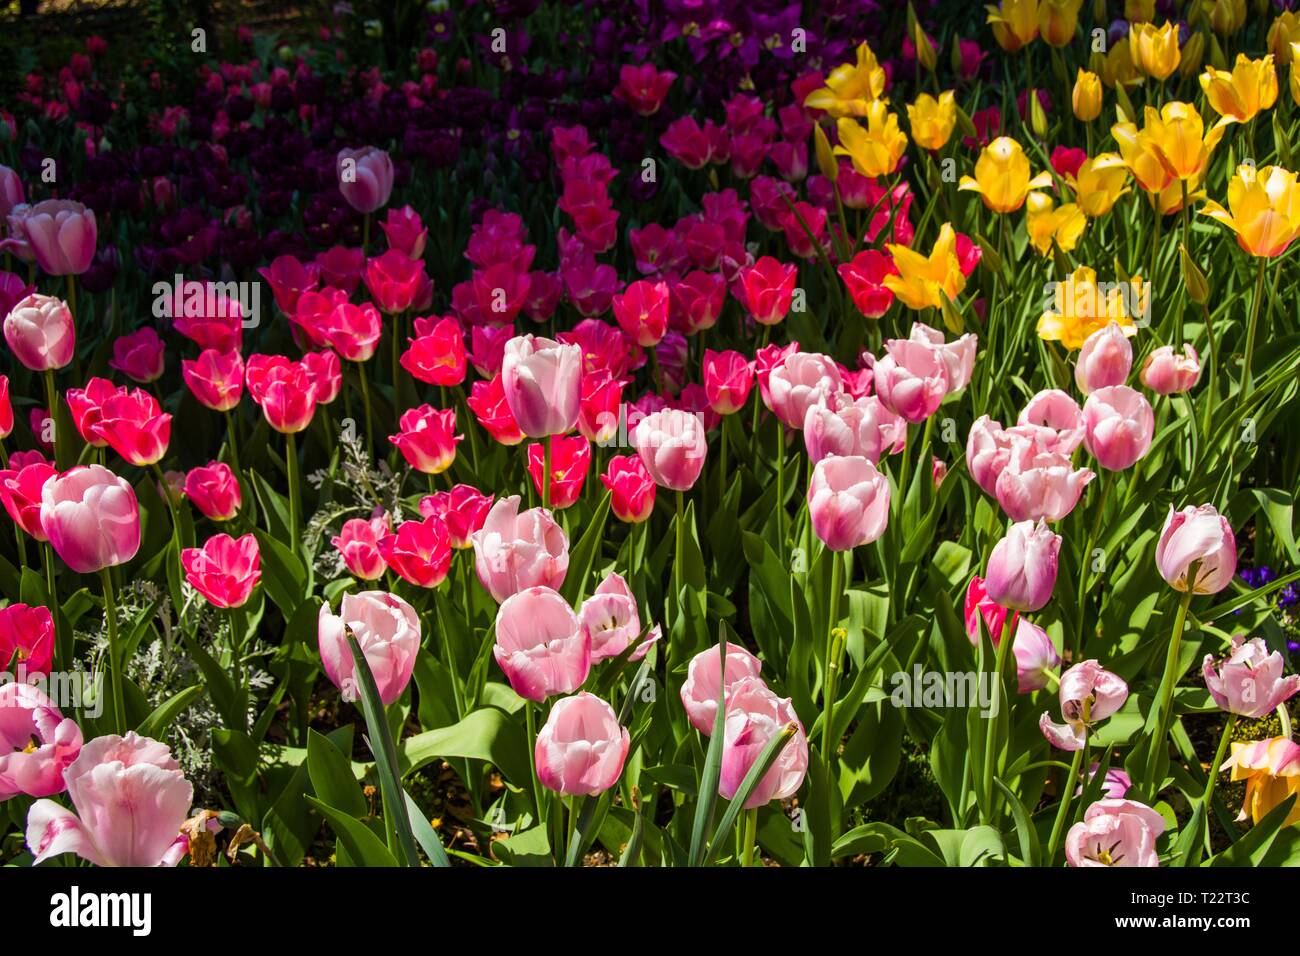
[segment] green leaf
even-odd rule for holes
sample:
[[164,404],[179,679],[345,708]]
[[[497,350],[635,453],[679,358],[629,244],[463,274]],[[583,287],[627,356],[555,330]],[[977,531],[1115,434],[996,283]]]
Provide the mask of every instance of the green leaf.
[[414,837],[434,867],[447,868],[451,865],[439,836],[406,790],[403,790],[407,812],[411,821]]
[[363,866],[378,867],[396,867],[399,863],[379,838],[366,826],[347,814],[335,809],[312,795],[304,795],[304,799],[325,817],[343,845],[352,861]]
[[604,538],[604,530],[611,505],[611,494],[606,492],[590,521],[582,537],[570,553],[568,570],[561,590],[562,594],[570,604],[576,607],[586,594],[594,563]]
[[258,528],[254,532],[258,541],[261,558],[262,577],[261,582],[267,594],[280,609],[286,620],[291,619],[298,608],[307,597],[310,589],[308,574],[299,557],[278,540]]
[[1257,867],[1266,856],[1297,799],[1297,795],[1293,794],[1284,800],[1255,825],[1248,833],[1232,845],[1209,860],[1206,865],[1213,867]]
[[175,718],[203,693],[203,685],[193,685],[175,694],[156,707],[150,715],[136,727],[136,732],[142,736],[162,741],[167,729]]
[[[725,717],[725,682],[720,680],[713,729],[701,774],[697,800],[693,819],[689,857],[690,865],[697,866],[703,864],[706,848],[705,841],[707,833],[712,823],[720,779]],[[728,625],[724,622],[719,623],[719,675],[725,675],[725,670]]]
[[522,727],[507,714],[494,708],[486,708],[472,712],[455,725],[428,731],[407,738],[398,746],[398,760],[404,774],[408,774],[437,759],[459,757],[484,760],[496,766],[507,779],[519,786],[527,786],[531,778],[527,743]]
[[336,745],[314,730],[308,729],[307,764],[311,783],[317,797],[332,807],[355,818],[364,818],[368,812],[368,805],[353,773],[350,759]]
[[1001,792],[1012,812],[1020,848],[1021,859],[1029,866],[1036,867],[1041,866],[1041,850],[1038,835],[1027,809],[1016,794],[998,777],[994,775],[994,784]]

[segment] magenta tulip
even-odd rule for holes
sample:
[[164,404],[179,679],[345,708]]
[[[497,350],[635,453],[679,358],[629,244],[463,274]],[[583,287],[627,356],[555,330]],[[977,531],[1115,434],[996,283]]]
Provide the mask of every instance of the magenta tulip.
[[226,534],[219,534],[207,540],[202,548],[186,548],[181,551],[181,560],[186,579],[209,603],[218,608],[233,608],[245,605],[261,576],[259,547],[256,537],[250,533],[236,539]]

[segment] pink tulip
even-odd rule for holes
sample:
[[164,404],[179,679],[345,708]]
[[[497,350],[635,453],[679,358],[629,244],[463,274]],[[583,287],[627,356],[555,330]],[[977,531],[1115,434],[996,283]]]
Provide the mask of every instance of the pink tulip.
[[[1122,799],[1133,784],[1130,775],[1120,768],[1109,768],[1103,778],[1100,791],[1106,799]],[[1099,763],[1093,762],[1088,769],[1086,784],[1090,783],[1096,775],[1100,768]],[[1085,784],[1081,784],[1076,788],[1075,796],[1082,796]]]
[[1131,368],[1133,356],[1132,347],[1124,330],[1117,322],[1112,321],[1087,337],[1081,348],[1075,370],[1075,380],[1079,389],[1085,396],[1101,388],[1125,385]]
[[1197,352],[1190,344],[1183,344],[1183,355],[1176,354],[1171,346],[1163,346],[1153,351],[1146,359],[1139,377],[1143,384],[1157,394],[1166,395],[1187,392],[1197,384],[1201,373],[1201,366]]
[[1251,719],[1260,719],[1300,692],[1300,675],[1283,676],[1285,661],[1278,651],[1270,653],[1262,639],[1255,638],[1248,641],[1241,635],[1234,635],[1228,657],[1217,663],[1213,655],[1207,654],[1203,661],[1203,674],[1206,685],[1220,709]]
[[775,799],[785,799],[797,792],[802,785],[809,764],[809,748],[803,726],[789,699],[778,698],[758,677],[745,677],[731,685],[727,698],[724,722],[724,738],[719,785],[719,794],[729,800],[735,797],[745,777],[771,739],[792,723],[797,730],[744,804],[745,810],[760,807]]
[[268,267],[263,267],[258,270],[271,286],[274,299],[281,311],[292,317],[303,294],[315,290],[320,280],[320,268],[315,263],[305,264],[292,255],[280,255],[273,260]]
[[411,260],[398,250],[391,249],[381,255],[367,260],[364,275],[366,286],[375,304],[386,314],[396,315],[413,308],[419,308],[426,289],[431,300],[432,290],[421,261]]
[[78,202],[67,200],[46,200],[30,206],[23,219],[26,238],[38,264],[45,273],[52,276],[80,275],[88,270],[94,257],[97,239],[97,226],[94,212]]
[[212,349],[204,349],[196,360],[182,360],[182,377],[198,402],[211,410],[222,412],[235,408],[241,399],[244,387],[244,363],[239,351],[222,353]]
[[0,610],[0,671],[4,671],[11,662],[22,666],[28,676],[48,676],[52,662],[54,646],[54,627],[52,615],[48,608],[41,606],[30,606],[20,603],[11,603]]
[[534,753],[538,780],[549,789],[565,796],[597,796],[613,787],[621,774],[630,746],[629,732],[619,724],[616,713],[608,703],[586,691],[557,701],[538,733]]
[[292,361],[282,356],[253,355],[249,358],[246,369],[247,386],[251,396],[260,407],[270,426],[278,432],[289,434],[300,432],[309,425],[315,413],[318,397],[312,375],[304,364]]
[[582,628],[578,617],[560,594],[548,586],[526,587],[503,600],[496,617],[494,656],[516,694],[528,700],[541,701],[558,694],[568,694],[578,689],[586,681],[591,663],[590,635]]
[[354,362],[366,362],[372,357],[378,345],[382,332],[382,315],[371,303],[360,305],[344,302],[335,307],[326,317],[320,331],[326,342],[344,359]]
[[630,284],[623,293],[613,296],[612,307],[616,321],[626,334],[641,347],[650,347],[659,343],[667,332],[669,313],[669,286],[665,283],[640,280]]
[[569,562],[567,537],[548,511],[538,507],[519,513],[520,496],[510,496],[497,500],[488,513],[482,528],[471,535],[475,554],[475,567],[481,583],[499,603],[523,589],[542,585],[556,590],[563,585]]
[[380,223],[387,239],[390,249],[396,249],[414,260],[422,260],[426,245],[428,232],[419,215],[409,204],[398,209],[390,208],[385,221]]
[[1150,447],[1155,427],[1154,413],[1148,401],[1138,391],[1123,385],[1098,388],[1090,394],[1083,407],[1085,430],[1084,445],[1102,467],[1112,471],[1126,470],[1146,454]]
[[12,352],[21,364],[35,372],[61,369],[72,361],[75,345],[75,329],[72,316],[66,304],[60,299],[33,292],[18,302],[3,320],[4,336]]
[[1086,430],[1082,411],[1077,402],[1067,393],[1058,389],[1047,389],[1036,393],[1022,411],[1018,419],[1018,424],[1022,429],[1027,427],[1033,429],[1040,444],[1047,450],[1069,456],[1083,442]]
[[165,455],[170,441],[172,415],[162,412],[160,402],[145,390],[140,388],[127,392],[122,392],[107,399],[99,410],[98,420],[88,427],[89,432],[112,447],[120,456],[132,464],[141,467],[155,463]]
[[[1177,511],[1171,507],[1156,547],[1156,564],[1163,578],[1178,591],[1207,594],[1220,592],[1230,584],[1236,571],[1237,555],[1235,536],[1226,518],[1220,515],[1212,505],[1206,504]],[[1194,580],[1189,580],[1194,563],[1196,567]]]
[[1057,521],[1069,514],[1078,502],[1084,488],[1096,475],[1090,470],[1074,468],[1068,456],[1057,452],[1046,451],[1033,440],[1019,436],[1012,436],[1009,456],[1005,467],[997,476],[995,488],[997,500],[1004,511],[1013,521],[1038,520]]
[[674,72],[666,70],[660,71],[651,63],[637,65],[625,64],[620,67],[618,85],[613,92],[613,96],[628,105],[640,116],[650,116],[658,112],[677,76]]
[[[591,462],[591,445],[587,438],[579,435],[551,439],[552,446],[551,471],[549,490],[549,504],[552,509],[559,510],[573,505],[580,497]],[[528,471],[536,491],[540,497],[545,494],[545,449],[542,443],[531,443],[527,450]]]
[[1060,656],[1046,631],[1021,617],[1016,629],[1012,650],[1016,661],[1018,692],[1029,693],[1047,687],[1050,675],[1060,665]]
[[181,551],[181,561],[187,580],[209,603],[218,608],[235,608],[246,604],[261,576],[259,547],[256,537],[250,532],[237,540],[226,534],[220,534],[210,538],[201,548],[186,548]]
[[238,481],[229,466],[222,462],[214,461],[205,466],[196,467],[186,475],[183,487],[184,494],[204,516],[210,520],[220,522],[229,520],[237,514],[242,504],[241,490]]
[[49,799],[38,800],[28,811],[26,841],[35,865],[68,851],[99,867],[151,867],[176,865],[189,849],[179,830],[190,814],[193,789],[165,744],[129,731],[124,736],[108,735],[86,742],[76,759],[64,771],[67,794],[73,806],[72,811]]
[[549,339],[530,335],[514,337],[506,344],[502,367],[502,384],[506,402],[518,426],[527,437],[539,438],[566,433],[576,425],[580,408],[581,394],[582,350],[578,345],[564,345]]
[[600,479],[611,494],[611,509],[620,520],[630,523],[637,523],[647,520],[653,511],[654,505],[656,484],[640,458],[640,456],[612,456]]
[[22,793],[32,797],[48,797],[65,790],[64,771],[78,756],[83,744],[83,733],[73,719],[64,717],[42,690],[23,682],[0,683],[0,803]]
[[817,353],[792,352],[773,368],[767,378],[765,401],[783,424],[792,429],[802,428],[809,409],[820,401],[843,390],[843,382],[837,365],[830,357]]
[[981,619],[993,645],[997,646],[1008,622],[1014,627],[1019,616],[993,601],[986,592],[984,579],[976,575],[972,579],[967,588],[964,603],[964,616],[966,630],[972,645],[978,646],[980,640],[979,627]]
[[9,459],[9,468],[0,472],[0,498],[7,512],[16,525],[37,541],[48,540],[41,525],[40,512],[43,486],[49,479],[58,475],[58,471],[46,461],[40,451],[14,452]]
[[300,361],[307,374],[307,380],[314,391],[317,405],[328,405],[336,399],[342,389],[342,371],[340,357],[330,349],[319,351],[309,351],[304,353]]
[[358,213],[372,213],[388,203],[393,188],[394,168],[388,153],[376,147],[368,146],[355,149],[341,149],[337,156],[338,185],[343,197]]
[[436,514],[421,521],[404,521],[395,534],[387,534],[378,541],[378,549],[385,563],[404,580],[418,587],[435,588],[446,578],[451,562],[451,545],[446,524]]
[[1159,867],[1156,841],[1165,829],[1164,817],[1144,804],[1122,799],[1102,799],[1091,805],[1084,813],[1083,821],[1071,827],[1065,838],[1065,851],[1068,864],[1073,867]]
[[898,444],[905,439],[906,422],[891,412],[874,395],[854,400],[845,392],[825,398],[809,408],[803,426],[803,435],[807,452],[814,464],[831,455],[865,457],[875,465],[885,455],[897,449]]
[[967,470],[976,483],[987,495],[996,496],[996,483],[999,476],[1006,467],[1011,457],[1011,437],[1000,423],[983,414],[972,424],[966,447]]
[[[719,653],[717,648],[710,648],[696,654],[688,664],[687,676],[680,690],[680,697],[690,724],[707,737],[712,735],[719,696]],[[739,645],[728,643],[726,653],[724,699],[725,704],[734,686],[744,678],[758,678],[762,665],[759,659]]]
[[467,356],[461,326],[455,318],[448,317],[437,321],[416,319],[416,331],[425,330],[410,341],[410,347],[402,354],[400,361],[403,368],[417,380],[431,384],[442,386],[460,385],[465,379],[467,368]]
[[889,354],[877,361],[874,367],[874,382],[877,395],[888,409],[913,423],[922,422],[936,411],[946,394],[951,390],[947,361],[943,353],[928,344],[912,340],[892,340],[889,344]]
[[664,409],[646,416],[637,425],[633,434],[633,443],[645,468],[657,485],[676,491],[688,491],[694,485],[702,470],[707,453],[707,441],[701,415],[677,409]]
[[1092,725],[1112,715],[1122,707],[1128,696],[1128,687],[1120,677],[1102,668],[1096,660],[1086,660],[1064,671],[1060,678],[1059,699],[1064,723],[1058,724],[1051,721],[1049,713],[1044,712],[1039,721],[1040,730],[1052,746],[1066,751],[1077,751],[1085,746],[1087,735]]
[[451,547],[460,549],[472,547],[472,534],[482,528],[493,501],[493,496],[483,494],[470,485],[457,484],[448,492],[437,492],[422,499],[420,503],[420,514],[426,518],[436,516],[442,519],[447,528]]
[[113,397],[129,394],[127,389],[116,386],[108,379],[93,377],[88,380],[84,389],[72,388],[67,391],[66,400],[74,425],[79,433],[88,444],[98,448],[108,447],[107,440],[95,432],[94,427],[101,419],[103,406]]
[[8,217],[13,207],[26,204],[24,188],[19,173],[7,166],[0,165],[0,218]]
[[140,545],[140,514],[135,492],[129,483],[101,465],[77,466],[58,477],[48,478],[41,491],[40,524],[51,545],[68,567],[76,574],[94,574],[105,568],[123,564],[135,557]]
[[14,425],[14,414],[9,392],[9,380],[7,375],[0,375],[0,439],[7,438],[12,432]]
[[349,572],[359,579],[365,581],[375,581],[383,576],[386,566],[379,549],[379,541],[390,533],[390,523],[387,513],[382,512],[369,519],[354,518],[344,522],[339,534],[331,539],[332,544],[340,554]]
[[859,456],[829,456],[815,464],[807,498],[813,530],[826,547],[834,551],[845,551],[876,540],[884,533],[888,522],[890,503],[890,487],[888,481],[867,458]]
[[436,410],[427,404],[405,411],[399,421],[400,433],[389,437],[389,441],[398,449],[410,466],[425,474],[439,474],[447,470],[455,459],[457,445],[465,436],[455,434],[456,422],[456,413],[454,409]]
[[1022,612],[1038,611],[1050,601],[1057,576],[1058,556],[1062,538],[1052,532],[1043,521],[1021,521],[1013,525],[1005,537],[994,546],[988,561],[988,572],[985,584],[989,597],[1005,608]]
[[703,382],[710,408],[721,415],[731,414],[743,408],[753,387],[754,375],[752,364],[738,352],[732,351],[715,352],[706,348],[703,363]]
[[757,322],[764,325],[773,325],[782,321],[790,310],[798,272],[797,265],[782,263],[770,256],[764,256],[741,272],[739,280],[743,303]]
[[[579,621],[590,638],[592,662],[618,656],[640,636],[640,620],[635,598],[625,580],[619,574],[611,573],[601,583],[591,597],[584,601],[578,611]],[[643,658],[650,648],[651,641],[642,641],[629,659],[635,661]]]
[[[944,367],[947,378],[947,391],[952,392],[962,389],[968,384],[973,373],[978,344],[976,336],[968,333],[951,343],[945,341],[943,333],[920,322],[915,322],[912,326],[908,341],[924,345],[933,351]],[[891,356],[898,340],[891,340],[885,344]]]
[[139,383],[153,382],[162,376],[165,366],[165,345],[152,327],[146,327],[118,338],[113,342],[113,357],[109,361],[109,366]]
[[374,678],[382,704],[387,707],[399,699],[409,683],[420,647],[421,631],[419,616],[408,602],[388,592],[373,590],[342,594],[338,616],[333,613],[328,603],[323,604],[318,615],[318,644],[325,672],[333,684],[340,689],[343,701],[359,700],[360,688],[355,672],[355,660],[347,636],[349,631],[355,638]]
[[341,290],[351,297],[360,283],[366,264],[365,250],[360,248],[348,248],[341,246],[334,246],[328,250],[318,254],[314,263],[319,269],[324,285]]

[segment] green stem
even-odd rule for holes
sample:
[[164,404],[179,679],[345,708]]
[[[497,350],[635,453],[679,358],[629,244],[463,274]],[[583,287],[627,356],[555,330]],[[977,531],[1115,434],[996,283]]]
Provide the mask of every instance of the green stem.
[[[567,833],[564,849],[564,859],[567,860],[573,849],[575,840],[576,826],[583,799],[583,795],[575,795],[570,798],[568,810]],[[582,861],[578,860],[573,865],[580,866]]]
[[[991,714],[987,719],[987,725],[985,739],[982,794],[984,794],[987,817],[992,819],[993,780],[994,772],[994,749],[998,720]],[[995,655],[995,672],[993,685],[998,696],[998,713],[1004,704],[1004,692],[1002,674],[1006,656],[1014,642],[1008,628],[1004,630],[999,639]],[[980,628],[984,627],[981,620]]]
[[822,746],[823,756],[829,771],[837,741],[833,739],[832,723],[837,690],[840,651],[836,630],[839,614],[839,600],[842,589],[843,564],[839,552],[827,551],[831,559],[831,584],[828,599],[828,628],[827,632]]
[[356,363],[363,402],[366,433],[366,447],[368,457],[373,460],[374,456],[372,405],[368,383],[368,379],[364,362]]
[[[47,541],[41,544],[45,577],[47,597],[55,631],[53,667],[57,669],[62,646],[62,642],[65,636],[61,631],[60,622],[59,604],[56,586],[53,549]],[[21,542],[22,530],[16,527]]]
[[1251,368],[1261,303],[1264,292],[1265,271],[1268,262],[1268,258],[1260,257],[1250,319],[1245,347],[1245,353],[1243,357],[1242,399],[1248,397],[1253,388],[1253,381]]
[[124,734],[127,730],[124,696],[122,689],[122,662],[120,658],[121,651],[118,640],[117,611],[110,568],[103,568],[100,572],[104,601],[104,618],[108,633],[108,642],[109,670],[113,696],[114,729],[117,733]]
[[553,445],[553,436],[548,435],[545,440],[543,447],[542,500],[544,509],[550,510]]
[[1078,614],[1077,643],[1075,647],[1075,661],[1079,660],[1084,645],[1087,617],[1085,602],[1087,598],[1091,554],[1096,542],[1110,489],[1114,480],[1109,472],[1103,471],[1099,496],[1094,514],[1092,523],[1080,561],[1077,602]]
[[[53,435],[54,456],[60,471],[72,463],[62,459],[59,452],[66,445],[66,441],[61,442],[57,427],[58,416],[57,412],[58,396],[53,369],[46,369],[43,376],[47,402],[47,412],[50,422],[55,424]],[[44,436],[38,435],[38,440]]]
[[744,819],[742,843],[743,848],[741,862],[742,867],[748,868],[753,866],[756,844],[757,820],[758,808],[751,808],[744,811]]
[[785,449],[785,426],[778,416],[776,420],[777,434],[777,453],[776,457],[777,477],[777,500],[776,504],[778,556],[784,557],[785,551],[785,516],[784,504],[785,500],[784,477]]
[[1202,801],[1204,824],[1203,838],[1196,841],[1181,864],[1186,867],[1198,866],[1205,843],[1209,840],[1209,821],[1213,797],[1222,765],[1238,718],[1235,713],[1229,713],[1212,763],[1209,769],[1207,782]]
[[185,575],[181,561],[181,552],[182,544],[180,536],[180,525],[179,514],[172,493],[171,489],[159,464],[155,461],[150,467],[159,485],[159,493],[165,500],[171,521],[172,533],[172,544],[175,551],[175,559],[181,568],[180,579],[184,580]]
[[237,475],[242,474],[238,450],[238,443],[234,419],[229,409],[223,412],[227,429],[227,435],[230,451],[231,461],[233,468]]
[[1153,802],[1157,791],[1158,783],[1156,776],[1159,752],[1164,745],[1168,734],[1173,693],[1177,679],[1176,670],[1182,638],[1197,572],[1197,564],[1195,561],[1187,573],[1188,590],[1183,593],[1177,612],[1167,652],[1160,690],[1157,731],[1152,741],[1141,793]]
[[289,528],[290,540],[288,544],[296,554],[299,548],[300,500],[300,490],[298,486],[298,464],[296,438],[293,433],[286,433],[286,458],[287,478],[289,486]]
[[680,598],[683,577],[684,543],[685,534],[684,523],[684,496],[682,491],[678,490],[675,494],[675,541],[672,602],[675,607]]
[[544,800],[541,783],[536,770],[536,743],[537,739],[536,724],[536,703],[532,701],[526,701],[524,706],[526,723],[527,743],[533,791],[534,809],[538,826],[545,826],[546,821],[543,812]]
[[1086,745],[1075,751],[1069,773],[1066,779],[1051,833],[1044,862],[1050,866],[1053,861],[1063,833],[1065,824],[1069,817],[1069,811],[1087,747]]

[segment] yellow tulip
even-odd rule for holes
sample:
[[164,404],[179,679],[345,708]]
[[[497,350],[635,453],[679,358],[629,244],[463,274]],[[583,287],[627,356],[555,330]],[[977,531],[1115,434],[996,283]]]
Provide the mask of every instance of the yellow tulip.
[[1127,286],[1121,283],[1097,283],[1095,270],[1081,265],[1064,281],[1056,285],[1053,307],[1044,311],[1037,324],[1037,335],[1045,341],[1060,341],[1068,351],[1078,350],[1092,333],[1115,321],[1127,335],[1135,334],[1136,328],[1131,312],[1147,315],[1149,290],[1138,276]]
[[1133,86],[1141,83],[1142,76],[1134,62],[1129,37],[1125,36],[1111,46],[1102,63],[1100,75],[1105,86],[1112,89],[1118,85]]
[[1043,172],[1031,178],[1030,163],[1019,143],[1013,139],[1003,136],[994,140],[982,150],[975,166],[975,177],[963,176],[957,189],[978,192],[987,208],[998,213],[1014,212],[1022,206],[1030,190],[1044,188],[1052,184],[1050,173]]
[[1237,31],[1244,24],[1246,12],[1246,5],[1245,0],[1207,0],[1208,18],[1212,29],[1221,36],[1226,37]]
[[1068,203],[1056,208],[1050,194],[1032,190],[1026,198],[1026,228],[1031,245],[1043,256],[1051,256],[1053,242],[1064,252],[1070,252],[1075,248],[1087,224],[1087,218],[1076,204]]
[[1293,99],[1297,105],[1300,105],[1300,41],[1290,44],[1291,54],[1291,66],[1289,72],[1289,86]]
[[937,100],[927,94],[921,94],[914,103],[907,106],[907,112],[913,140],[920,147],[934,151],[941,149],[949,140],[956,124],[956,105],[953,91],[943,91]]
[[1124,19],[1132,23],[1148,22],[1152,20],[1155,14],[1155,0],[1125,0],[1125,5]]
[[1158,80],[1165,80],[1178,68],[1180,57],[1178,26],[1169,22],[1159,29],[1149,22],[1131,25],[1129,35],[1129,48],[1133,64],[1141,72]]
[[1236,234],[1239,244],[1249,254],[1260,257],[1279,256],[1300,233],[1300,189],[1297,185],[1297,174],[1278,166],[1269,166],[1258,169],[1249,164],[1241,164],[1228,185],[1228,211],[1215,201],[1207,202],[1202,213],[1225,225]]
[[1045,42],[1054,47],[1063,47],[1070,43],[1076,33],[1079,13],[1083,0],[1040,0],[1038,15],[1040,32]]
[[1174,177],[1162,161],[1158,148],[1151,134],[1146,130],[1139,130],[1131,121],[1114,125],[1110,131],[1118,146],[1124,163],[1142,189],[1153,194],[1161,192],[1174,181]]
[[1079,68],[1072,94],[1072,108],[1077,119],[1084,122],[1090,122],[1100,115],[1102,104],[1101,80],[1098,75]]
[[1130,191],[1127,185],[1128,169],[1122,157],[1114,153],[1103,153],[1083,161],[1074,177],[1067,177],[1067,181],[1075,193],[1075,199],[1080,209],[1090,218],[1097,218],[1110,212],[1119,197]]
[[814,128],[814,155],[820,171],[822,175],[833,183],[837,181],[839,168],[839,164],[835,158],[828,138],[820,123],[815,123]]
[[1171,102],[1164,105],[1158,112],[1153,107],[1145,107],[1145,131],[1150,137],[1162,161],[1172,176],[1181,180],[1189,180],[1203,175],[1211,154],[1224,134],[1224,127],[1217,125],[1206,131],[1200,114],[1191,103]]
[[1279,65],[1289,65],[1292,61],[1292,45],[1300,42],[1300,14],[1287,9],[1277,16],[1270,27],[1267,36],[1267,48]]
[[[1249,819],[1256,825],[1272,810],[1293,795],[1300,794],[1300,748],[1287,737],[1276,737],[1258,741],[1233,742],[1231,755],[1219,770],[1231,770],[1231,781],[1236,782],[1247,781],[1242,807],[1237,820],[1242,821]],[[1281,825],[1285,827],[1300,821],[1300,800],[1297,800]]]
[[883,95],[886,83],[886,75],[868,44],[864,42],[857,48],[856,62],[852,64],[843,64],[835,68],[828,77],[825,86],[809,94],[804,101],[804,107],[823,110],[833,117],[856,116],[866,116],[869,105]]
[[942,308],[941,290],[949,299],[955,299],[965,287],[966,277],[962,272],[956,253],[956,233],[950,223],[944,223],[929,256],[903,245],[887,244],[886,249],[898,270],[898,275],[886,275],[883,283],[908,307],[915,310],[931,307]]
[[1271,108],[1277,100],[1278,82],[1272,54],[1254,62],[1243,54],[1239,54],[1232,72],[1217,70],[1211,66],[1200,77],[1200,84],[1210,104],[1221,116],[1220,125],[1245,122],[1253,118],[1262,110]]
[[883,101],[877,100],[869,104],[867,112],[868,126],[865,130],[857,120],[846,117],[836,121],[840,144],[834,148],[834,154],[849,156],[856,171],[869,178],[890,174],[895,170],[907,144],[908,138],[899,128],[896,114],[890,113]]
[[[1148,196],[1153,206],[1160,215],[1165,216],[1179,212],[1183,206],[1183,191],[1184,181],[1175,179],[1167,186],[1157,194]],[[1199,176],[1185,182],[1187,193],[1188,204],[1191,204],[1205,199],[1205,193],[1202,187],[1204,178]]]
[[1002,0],[998,6],[986,5],[987,23],[991,25],[995,40],[1006,52],[1015,52],[1033,41],[1039,34],[1038,0]]

